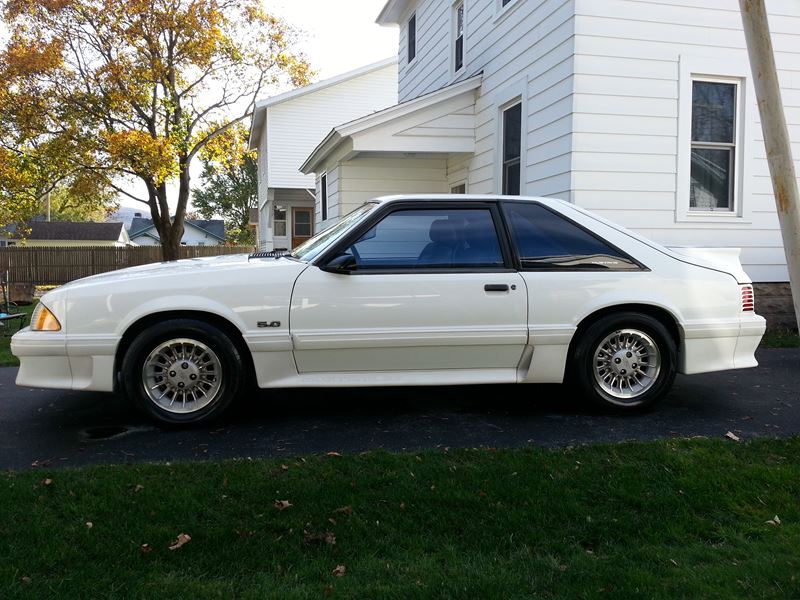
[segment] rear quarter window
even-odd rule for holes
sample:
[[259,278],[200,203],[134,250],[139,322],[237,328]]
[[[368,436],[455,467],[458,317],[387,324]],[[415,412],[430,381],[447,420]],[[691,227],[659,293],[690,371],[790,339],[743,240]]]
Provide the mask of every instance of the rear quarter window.
[[573,222],[539,204],[508,202],[503,204],[503,209],[511,231],[512,241],[518,254],[523,269],[530,270],[641,270],[640,265],[629,256]]

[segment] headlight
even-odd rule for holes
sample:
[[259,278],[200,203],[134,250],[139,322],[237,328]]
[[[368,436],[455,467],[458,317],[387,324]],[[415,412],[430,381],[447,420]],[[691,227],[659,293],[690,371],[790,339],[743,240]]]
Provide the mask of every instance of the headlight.
[[40,301],[34,310],[31,317],[31,329],[35,331],[61,331],[61,325],[58,320],[48,308]]

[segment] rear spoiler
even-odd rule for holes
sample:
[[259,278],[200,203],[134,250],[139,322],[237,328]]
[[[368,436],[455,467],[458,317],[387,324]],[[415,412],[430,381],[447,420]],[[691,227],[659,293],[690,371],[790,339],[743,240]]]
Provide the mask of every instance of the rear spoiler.
[[690,262],[697,265],[723,271],[732,274],[740,284],[746,284],[751,283],[751,279],[743,269],[740,259],[741,249],[737,248],[682,247],[669,247],[669,250],[684,257],[688,258]]

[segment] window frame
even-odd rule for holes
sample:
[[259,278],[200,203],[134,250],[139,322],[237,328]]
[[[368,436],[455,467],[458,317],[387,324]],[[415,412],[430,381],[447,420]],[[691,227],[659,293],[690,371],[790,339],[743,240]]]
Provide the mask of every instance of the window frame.
[[[501,200],[500,205],[500,211],[508,241],[513,254],[514,266],[518,272],[549,272],[553,273],[560,272],[621,273],[628,273],[651,272],[650,268],[637,259],[608,240],[599,235],[587,227],[556,210],[540,202],[527,200]],[[510,216],[507,212],[506,206],[512,204],[519,204],[527,206],[535,205],[549,212],[581,230],[585,233],[617,252],[622,256],[636,265],[638,269],[600,269],[578,266],[523,267],[519,249],[514,239]]]
[[[523,153],[522,149],[523,145],[523,124],[524,120],[523,105],[522,99],[518,98],[508,103],[504,106],[500,108],[500,142],[498,145],[500,153],[499,159],[500,163],[500,193],[503,195],[523,195],[523,187],[522,183],[523,175],[522,163]],[[507,161],[505,155],[506,127],[506,116],[507,112],[519,106],[520,114],[519,147],[519,154],[517,158]],[[507,194],[506,189],[506,175],[507,167],[515,162],[519,165],[519,194]]]
[[[288,233],[289,231],[289,210],[285,204],[273,204],[272,209],[272,235],[273,241],[275,237],[284,238],[289,237]],[[284,223],[284,233],[281,235],[277,234],[275,224],[278,223]],[[280,207],[284,213],[284,219],[279,220],[275,218],[275,212]]]
[[691,80],[692,97],[691,102],[691,118],[694,119],[694,83],[714,83],[734,86],[733,131],[732,142],[709,142],[695,141],[690,132],[690,156],[695,149],[719,150],[727,150],[731,152],[729,162],[729,185],[728,194],[729,208],[692,208],[691,203],[691,168],[689,181],[690,193],[689,211],[693,213],[712,213],[716,214],[737,213],[739,203],[737,196],[738,191],[739,143],[741,136],[740,128],[741,124],[740,108],[741,98],[741,80],[737,78],[724,78],[704,76],[693,76]]
[[[466,0],[456,0],[451,6],[451,46],[449,58],[451,76],[454,78],[464,72],[466,65],[466,49],[467,27],[467,21]],[[463,12],[462,19],[462,28],[461,35],[458,34],[458,13],[460,7]],[[461,60],[461,65],[457,67],[457,60],[459,40],[460,40]]]
[[[751,188],[753,184],[754,150],[757,110],[756,98],[748,63],[732,62],[720,52],[719,58],[710,56],[679,55],[678,125],[675,206],[675,223],[712,223],[747,224],[752,223],[752,213]],[[733,178],[734,191],[732,211],[723,210],[709,211],[690,209],[692,125],[693,84],[695,80],[729,83],[738,83],[736,116],[737,120],[735,163]]]
[[[416,12],[411,14],[406,22],[406,38],[407,54],[406,56],[408,65],[412,64],[415,60],[417,56],[417,19]],[[412,42],[412,36],[413,38],[413,45]],[[413,30],[412,27],[412,22],[413,24]],[[412,29],[413,31],[413,37],[412,34]]]
[[325,222],[328,218],[328,199],[327,172],[323,172],[320,177],[320,210],[321,222]]
[[493,23],[496,25],[506,19],[510,13],[514,12],[516,8],[523,4],[523,0],[509,0],[503,5],[504,0],[494,0],[495,7]]
[[394,202],[379,206],[369,217],[320,255],[312,264],[319,268],[324,268],[329,262],[342,253],[382,220],[395,212],[413,210],[417,211],[446,209],[453,210],[489,209],[491,215],[503,259],[503,267],[449,267],[445,268],[435,267],[407,267],[384,269],[368,269],[347,271],[347,275],[425,274],[448,273],[506,273],[518,271],[510,244],[509,233],[497,202],[475,200],[462,202],[412,201]]

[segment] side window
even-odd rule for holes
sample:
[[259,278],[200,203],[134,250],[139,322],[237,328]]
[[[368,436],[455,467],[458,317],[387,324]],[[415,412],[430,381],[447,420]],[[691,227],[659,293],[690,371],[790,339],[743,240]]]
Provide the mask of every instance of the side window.
[[407,23],[407,62],[411,63],[416,56],[416,14],[412,14]]
[[518,252],[523,269],[580,270],[639,270],[639,265],[626,255],[565,218],[538,204],[504,203],[504,210],[510,226],[512,241]]
[[383,269],[397,269],[498,268],[504,267],[502,254],[493,218],[490,209],[443,209],[399,210],[389,214],[349,248],[346,253],[352,255],[357,270]]

